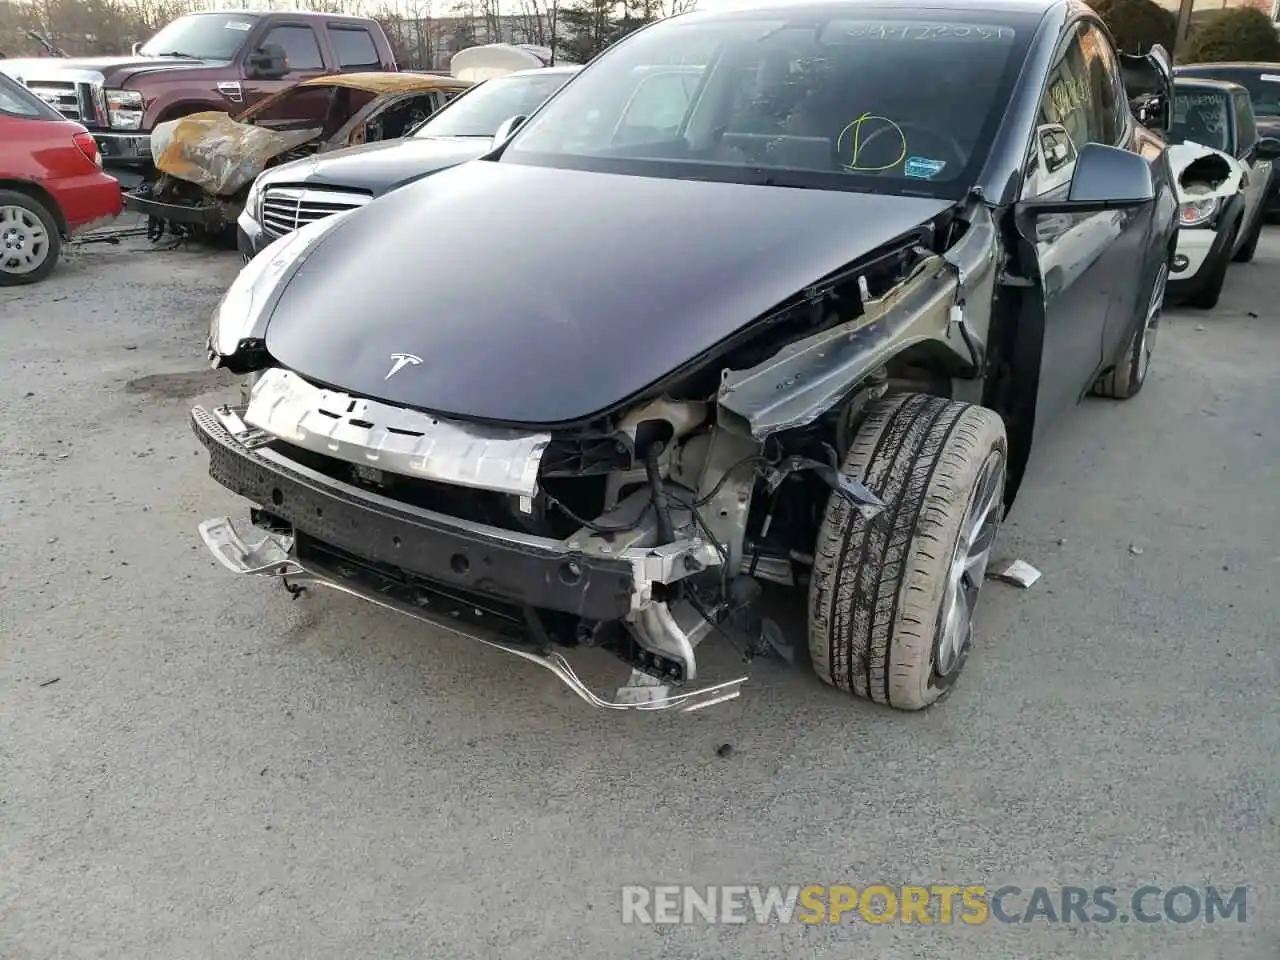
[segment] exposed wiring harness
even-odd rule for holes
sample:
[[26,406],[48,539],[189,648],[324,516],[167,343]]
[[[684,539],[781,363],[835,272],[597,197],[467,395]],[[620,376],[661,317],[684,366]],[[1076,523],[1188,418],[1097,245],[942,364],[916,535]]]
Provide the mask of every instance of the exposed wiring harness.
[[644,457],[646,476],[651,492],[651,502],[657,514],[657,521],[659,545],[670,543],[674,538],[674,527],[667,493],[663,485],[659,468],[658,458],[664,448],[662,442],[655,442],[647,448]]
[[634,520],[612,524],[601,524],[597,522],[589,521],[579,516],[566,505],[544,490],[543,494],[548,505],[560,511],[570,520],[585,528],[597,533],[619,533],[631,530],[638,526],[653,507],[652,501],[645,505]]

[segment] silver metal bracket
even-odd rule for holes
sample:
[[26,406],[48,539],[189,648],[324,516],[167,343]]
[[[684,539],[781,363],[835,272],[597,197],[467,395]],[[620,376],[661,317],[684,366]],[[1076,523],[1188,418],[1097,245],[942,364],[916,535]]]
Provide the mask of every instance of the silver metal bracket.
[[[358,598],[512,655],[548,670],[585,702],[600,709],[691,712],[739,697],[746,676],[692,689],[674,688],[657,681],[636,684],[633,670],[631,683],[620,689],[617,699],[611,700],[598,696],[580,679],[566,659],[556,651],[536,652],[461,629],[452,622],[383,596],[370,594],[305,567],[293,555],[293,538],[264,532],[261,537],[246,540],[228,517],[205,520],[198,527],[201,539],[221,564],[236,573],[284,580],[294,587],[312,586],[328,588]],[[622,693],[634,687],[647,687],[643,695]]]

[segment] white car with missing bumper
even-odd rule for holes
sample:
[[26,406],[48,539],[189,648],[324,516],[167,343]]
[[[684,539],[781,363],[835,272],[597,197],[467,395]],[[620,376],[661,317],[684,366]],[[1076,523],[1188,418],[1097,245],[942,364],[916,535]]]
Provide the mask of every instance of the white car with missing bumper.
[[1280,156],[1280,140],[1259,137],[1247,89],[1237,84],[1214,80],[1180,77],[1175,80],[1174,118],[1168,135],[1170,163],[1177,183],[1180,203],[1180,230],[1168,288],[1170,295],[1205,310],[1217,305],[1229,263],[1251,261],[1265,220],[1264,211],[1273,161]]

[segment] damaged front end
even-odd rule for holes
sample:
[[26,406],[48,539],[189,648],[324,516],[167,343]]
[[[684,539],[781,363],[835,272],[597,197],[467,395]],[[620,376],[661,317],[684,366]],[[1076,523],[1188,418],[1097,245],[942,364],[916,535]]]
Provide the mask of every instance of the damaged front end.
[[[710,681],[696,648],[714,632],[747,661],[763,654],[793,660],[795,652],[761,608],[763,582],[801,589],[807,586],[815,537],[829,498],[838,496],[870,518],[886,506],[872,491],[840,470],[864,406],[894,389],[953,392],[951,379],[980,385],[988,351],[991,294],[996,280],[995,230],[986,207],[976,203],[961,219],[950,214],[802,291],[719,352],[692,364],[640,396],[588,422],[547,429],[494,426],[454,419],[324,386],[278,364],[266,351],[265,321],[283,287],[339,217],[291,234],[273,254],[252,260],[216,315],[210,339],[211,362],[249,375],[251,384],[241,404],[192,411],[193,430],[209,452],[213,479],[254,504],[251,534],[221,516],[200,525],[202,538],[221,563],[235,572],[337,589],[496,647],[548,669],[585,701],[602,709],[693,710],[738,697],[745,675]],[[590,691],[560,651],[580,647],[602,647],[630,668],[630,678],[608,697]],[[401,352],[388,358],[387,381],[423,360]],[[237,325],[219,317],[228,310],[243,319]]]
[[1235,158],[1221,151],[1195,143],[1187,142],[1168,147],[1168,158],[1174,174],[1179,202],[1182,206],[1181,225],[1191,227],[1200,226],[1209,221],[1230,200],[1240,192],[1247,170]]
[[322,126],[280,131],[235,120],[224,113],[210,112],[195,114],[159,124],[151,136],[151,147],[158,176],[125,195],[125,208],[148,217],[153,240],[166,229],[178,235],[215,234],[234,224],[244,206],[254,178],[270,165],[294,158],[305,145],[314,143],[322,134]]
[[1249,171],[1244,165],[1227,153],[1193,142],[1184,142],[1168,147],[1169,162],[1174,174],[1179,205],[1179,227],[1177,249],[1170,268],[1169,293],[1177,297],[1195,297],[1201,290],[1208,290],[1212,302],[1216,302],[1216,291],[1221,289],[1222,271],[1242,241],[1245,227],[1245,203],[1243,190]]
[[216,235],[233,225],[251,198],[253,181],[266,169],[331,150],[403,136],[433,112],[435,92],[445,86],[455,90],[461,85],[446,78],[396,73],[330,75],[308,80],[264,99],[236,117],[217,111],[199,112],[158,123],[150,137],[152,160],[158,176],[125,195],[125,208],[148,217],[152,240],[167,232],[181,236]]

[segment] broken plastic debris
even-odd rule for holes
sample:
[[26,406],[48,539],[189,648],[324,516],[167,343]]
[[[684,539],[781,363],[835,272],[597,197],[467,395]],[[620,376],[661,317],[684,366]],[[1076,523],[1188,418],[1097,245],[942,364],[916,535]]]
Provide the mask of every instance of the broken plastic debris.
[[1025,589],[1034,584],[1042,575],[1040,571],[1025,561],[1017,559],[997,562],[988,572],[987,578],[1010,583]]

